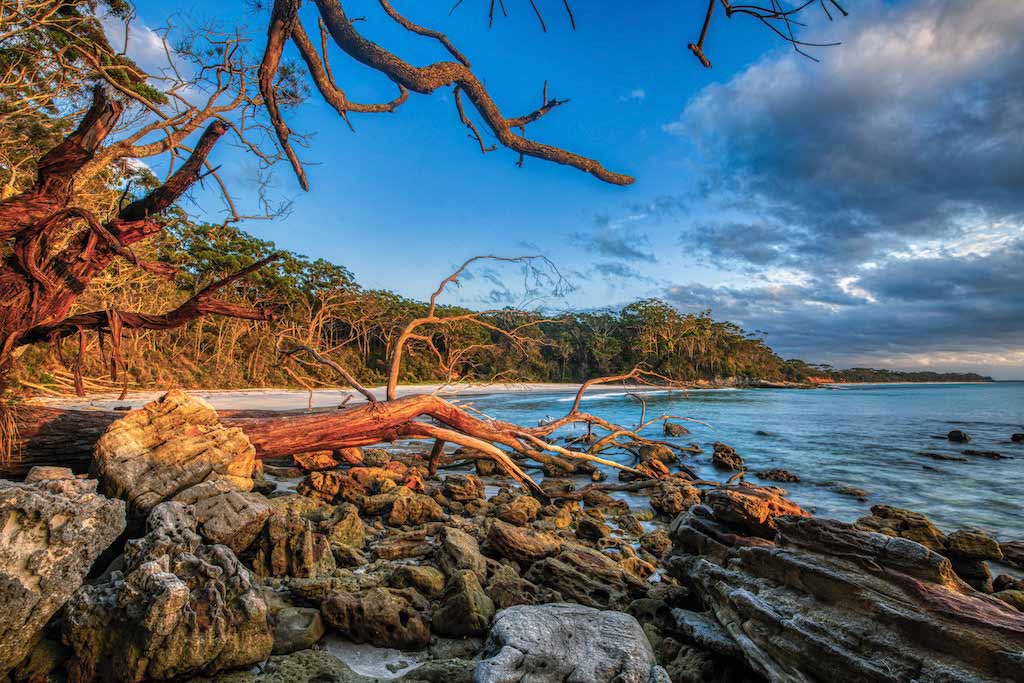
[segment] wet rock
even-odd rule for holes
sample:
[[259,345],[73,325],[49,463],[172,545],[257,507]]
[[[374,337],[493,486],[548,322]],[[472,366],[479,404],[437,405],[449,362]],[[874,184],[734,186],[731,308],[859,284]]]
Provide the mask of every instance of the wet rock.
[[487,563],[480,551],[478,542],[475,538],[466,532],[452,527],[445,527],[440,531],[436,558],[438,567],[447,577],[451,577],[463,570],[471,570],[481,582],[487,579]]
[[949,559],[955,574],[975,589],[983,593],[992,593],[994,589],[992,574],[987,564],[981,560],[966,558],[951,555]]
[[649,499],[651,507],[658,512],[667,516],[674,517],[701,502],[700,490],[682,479],[670,479],[661,481],[650,489]]
[[1003,555],[1003,562],[1013,567],[1020,569],[1024,569],[1024,541],[1012,541],[1010,542],[1000,543],[1000,551]]
[[1014,443],[1024,443],[1024,433],[1015,433],[1011,435],[1011,441]]
[[232,672],[210,677],[199,677],[191,679],[188,683],[378,683],[379,679],[367,677],[356,673],[345,663],[325,650],[306,649],[285,655],[273,656],[258,670]]
[[1001,574],[994,579],[994,591],[998,592],[1010,590],[1024,591],[1024,579],[1017,578],[1006,574]]
[[952,442],[959,443],[965,443],[971,440],[968,434],[961,430],[951,430],[947,435],[947,439]]
[[667,531],[662,529],[658,529],[642,536],[640,540],[641,547],[659,558],[665,557],[672,548],[672,541]]
[[784,469],[775,468],[764,471],[758,474],[759,477],[766,480],[787,483],[797,483],[801,481],[800,477]]
[[867,491],[861,488],[848,485],[831,482],[826,482],[826,485],[830,491],[838,494],[856,498],[861,501],[865,501],[868,495]]
[[635,536],[642,536],[644,533],[644,527],[636,517],[634,514],[626,514],[617,518],[617,522],[620,528],[626,533]]
[[809,516],[807,512],[779,494],[778,490],[743,484],[735,486],[722,486],[706,492],[704,497],[705,503],[713,512],[717,519],[744,532],[752,535],[770,539],[774,536],[776,527],[775,519],[782,515]]
[[669,683],[668,675],[656,662],[653,652],[638,622],[631,616],[622,612],[602,611],[579,605],[558,603],[545,605],[511,607],[498,613],[485,646],[485,658],[477,664],[474,674],[474,683],[504,683],[508,681],[529,681],[533,683],[563,683],[569,681],[586,681],[590,683]]
[[411,495],[398,497],[392,505],[388,520],[389,524],[393,526],[414,526],[430,522],[442,521],[447,517],[437,502],[428,496],[420,494]]
[[452,576],[448,581],[438,607],[433,614],[432,623],[434,632],[444,636],[453,637],[480,636],[485,635],[495,613],[494,603],[483,590],[476,574],[471,571],[463,570]]
[[641,461],[645,461],[656,460],[668,464],[676,461],[676,453],[669,447],[663,444],[643,444],[638,447],[637,451]]
[[983,532],[972,530],[958,530],[948,535],[946,541],[946,555],[978,560],[991,560],[1000,561],[1004,559],[999,543]]
[[489,547],[500,556],[528,563],[548,557],[558,552],[562,546],[562,542],[556,537],[548,533],[534,530],[527,527],[519,527],[495,519],[488,530],[487,539]]
[[253,564],[257,576],[266,576],[312,578],[330,573],[336,565],[327,537],[314,531],[312,523],[297,515],[276,513],[268,519],[263,531],[257,542],[257,549]]
[[240,491],[230,482],[218,479],[192,486],[174,497],[174,501],[193,506],[200,534],[211,543],[227,545],[236,554],[248,548],[256,539],[273,510],[265,497],[257,493]]
[[62,638],[74,653],[67,666],[70,683],[97,681],[118,683],[170,678],[246,666],[264,660],[270,654],[273,639],[268,619],[268,607],[250,573],[227,547],[220,545],[201,545],[192,508],[170,501],[154,507],[147,520],[149,531],[143,538],[127,543],[122,571],[113,571],[105,580],[79,589],[65,607]]
[[532,583],[557,591],[566,600],[597,608],[625,609],[632,600],[643,596],[647,586],[609,557],[598,551],[579,545],[568,545],[556,557],[550,557],[534,563],[524,576]]
[[663,422],[663,432],[666,437],[680,437],[689,434],[690,430],[681,424],[667,421]]
[[272,655],[283,655],[310,648],[318,642],[324,636],[325,628],[319,610],[314,608],[292,607],[288,606],[278,611],[273,617],[273,640]]
[[374,588],[360,593],[336,593],[329,596],[321,605],[321,612],[329,625],[356,643],[369,643],[382,647],[391,647],[406,650],[419,650],[425,648],[430,640],[430,626],[426,615],[430,605],[413,589]]
[[542,507],[541,502],[529,495],[518,495],[503,503],[498,506],[496,512],[498,518],[508,523],[520,526],[524,526],[535,520]]
[[0,680],[29,654],[45,625],[82,583],[96,559],[126,529],[125,502],[106,498],[96,493],[97,481],[71,478],[50,479],[60,473],[33,468],[30,472],[31,482],[17,483],[0,480],[0,613]]
[[1024,590],[1007,590],[993,593],[993,597],[1003,601],[1020,611],[1024,611]]
[[607,538],[611,535],[611,530],[609,526],[601,522],[590,517],[582,517],[579,521],[576,532],[577,539],[585,540],[595,542]]
[[101,490],[108,495],[127,500],[130,512],[148,513],[156,505],[199,483],[216,480],[224,482],[241,491],[250,491],[253,486],[252,476],[255,464],[255,450],[240,428],[226,428],[218,422],[216,411],[207,402],[178,390],[171,390],[159,399],[111,424],[95,445],[93,469],[101,481]]
[[732,471],[740,471],[745,469],[745,464],[742,458],[736,452],[734,448],[718,441],[713,444],[714,451],[712,457],[712,464],[717,468]]
[[423,595],[429,598],[436,597],[442,593],[445,587],[445,574],[433,567],[424,565],[399,565],[392,574],[391,581],[391,586],[395,588],[413,588]]
[[483,500],[485,497],[485,487],[481,480],[475,475],[459,475],[453,474],[446,477],[442,485],[442,492],[446,498],[456,502],[464,503],[476,500]]
[[907,510],[886,505],[876,505],[871,508],[872,515],[857,519],[856,525],[860,528],[910,540],[920,544],[936,552],[942,552],[945,548],[947,537],[922,514]]
[[712,559],[690,555],[692,544],[670,564],[672,571],[686,576],[715,621],[732,637],[748,663],[768,679],[786,683],[836,679],[894,683],[911,680],[923,683],[973,682],[1013,680],[1020,672],[1020,645],[1024,640],[1024,616],[1000,601],[976,592],[959,580],[946,558],[913,541],[870,532],[833,520],[789,516],[777,518],[777,542],[728,546],[724,556]]
[[1007,457],[998,452],[993,451],[970,449],[964,449],[962,454],[977,457],[982,457],[994,460],[1007,459]]
[[591,490],[586,493],[583,499],[584,504],[589,510],[602,512],[606,514],[625,514],[629,512],[630,508],[627,501],[611,497],[608,493],[600,490]]

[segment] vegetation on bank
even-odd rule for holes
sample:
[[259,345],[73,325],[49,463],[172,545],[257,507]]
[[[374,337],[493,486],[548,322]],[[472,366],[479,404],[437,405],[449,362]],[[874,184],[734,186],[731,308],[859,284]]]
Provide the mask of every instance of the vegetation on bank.
[[[644,299],[618,309],[557,314],[506,309],[483,316],[493,330],[467,321],[434,326],[429,342],[412,339],[402,366],[401,383],[487,381],[581,382],[589,377],[620,374],[640,364],[679,381],[897,382],[989,380],[976,374],[886,371],[861,368],[843,370],[781,358],[759,337],[730,322],[714,320],[710,311],[685,315],[659,299]],[[341,383],[329,368],[284,356],[281,352],[300,344],[316,348],[368,385],[385,382],[392,348],[408,321],[425,315],[428,304],[387,291],[362,288],[345,267],[289,252],[280,252],[280,260],[235,284],[222,298],[247,306],[271,308],[274,320],[262,322],[208,316],[171,330],[138,330],[122,340],[123,367],[131,385],[221,388],[284,386],[319,387]],[[145,246],[146,258],[176,266],[180,274],[173,283],[152,273],[114,265],[95,281],[76,306],[81,310],[126,309],[156,313],[192,296],[204,286],[276,251],[275,245],[230,226],[191,222],[181,210],[173,212],[166,230]],[[73,336],[57,351],[41,344],[27,350],[20,359],[18,376],[24,383],[60,390],[71,386],[70,372],[79,361],[79,339]],[[81,359],[83,375],[92,378],[92,390],[110,384],[111,348],[98,337],[89,334]],[[438,306],[438,315],[449,316],[469,312],[457,306]]]

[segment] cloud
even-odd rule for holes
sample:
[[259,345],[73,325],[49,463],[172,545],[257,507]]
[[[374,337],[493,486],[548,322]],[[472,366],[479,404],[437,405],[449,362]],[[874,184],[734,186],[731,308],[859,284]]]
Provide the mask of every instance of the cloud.
[[[704,88],[664,130],[694,141],[716,165],[701,191],[714,220],[690,227],[684,238],[716,257],[760,265],[801,263],[818,272],[879,258],[920,241],[955,239],[982,221],[1018,226],[1024,221],[1024,162],[1019,141],[1024,119],[1024,3],[1006,0],[954,3],[926,0],[897,6],[868,3],[841,23],[843,45],[824,52],[821,65],[787,52],[762,59],[726,83]],[[744,234],[752,234],[763,246],[753,249]]]
[[646,92],[644,88],[637,87],[633,89],[627,94],[622,95],[618,98],[620,102],[643,102],[646,98]]
[[631,215],[620,221],[612,221],[607,215],[599,215],[594,220],[594,228],[590,233],[576,232],[570,234],[569,238],[589,252],[610,258],[628,261],[656,262],[657,258],[651,250],[649,236],[630,225],[644,217]]
[[[712,305],[719,315],[770,331],[769,341],[785,353],[820,360],[844,359],[927,364],[929,358],[976,363],[985,357],[1005,366],[1024,357],[1024,281],[1019,274],[1024,241],[1024,158],[1020,143],[1024,120],[1024,3],[1011,0],[980,0],[971,3],[913,0],[903,3],[866,2],[836,26],[842,45],[819,53],[820,65],[783,49],[767,55],[726,82],[703,88],[663,130],[691,142],[705,158],[705,176],[687,198],[689,222],[681,227],[680,247],[701,262],[748,276],[748,283],[726,287],[676,286],[667,295],[683,307]],[[798,276],[781,284],[771,274],[784,270]]]

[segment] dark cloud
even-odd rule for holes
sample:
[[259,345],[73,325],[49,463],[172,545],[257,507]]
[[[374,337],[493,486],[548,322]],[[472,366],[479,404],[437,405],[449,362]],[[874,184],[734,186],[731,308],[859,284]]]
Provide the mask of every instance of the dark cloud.
[[726,83],[705,88],[667,129],[695,140],[715,164],[700,191],[714,219],[689,229],[684,237],[695,248],[718,258],[760,265],[802,266],[820,272],[883,258],[893,249],[922,240],[957,238],[969,226],[987,222],[1020,222],[1024,217],[1024,154],[1020,154],[1024,115],[1024,3],[1007,0],[948,3],[941,0],[925,0],[893,6],[868,2],[841,23],[843,45],[823,54],[819,65],[788,53],[762,60]]
[[785,357],[800,357],[810,361],[857,361],[873,358],[907,358],[930,354],[942,354],[954,364],[957,356],[968,358],[983,353],[1008,364],[1024,362],[1020,340],[1024,338],[1024,238],[998,251],[982,256],[940,256],[910,260],[893,260],[878,268],[869,270],[844,288],[817,281],[802,285],[744,288],[691,285],[671,287],[665,295],[679,308],[693,311],[711,308],[717,316],[734,320],[748,329],[765,330],[769,342]]

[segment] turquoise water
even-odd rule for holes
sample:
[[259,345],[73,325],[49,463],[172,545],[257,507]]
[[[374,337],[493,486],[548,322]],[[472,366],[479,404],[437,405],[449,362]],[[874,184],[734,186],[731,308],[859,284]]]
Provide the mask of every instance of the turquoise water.
[[[746,461],[752,483],[766,483],[753,474],[768,468],[785,468],[801,477],[801,483],[781,484],[799,504],[816,514],[851,521],[867,513],[871,505],[882,503],[921,511],[947,531],[962,527],[982,528],[1002,540],[1024,539],[1024,445],[1010,442],[1011,433],[1024,432],[1024,381],[992,384],[862,385],[813,390],[716,390],[645,394],[648,418],[664,414],[684,415],[710,423],[714,429],[690,423],[691,434],[677,440],[682,443],[696,442],[706,451],[684,461],[702,476],[721,480],[729,475],[710,467],[711,442],[720,441],[733,445]],[[494,417],[532,425],[546,416],[560,416],[570,408],[572,398],[564,394],[509,394],[470,398],[472,406]],[[635,426],[640,414],[639,402],[620,391],[609,391],[586,397],[582,409],[619,424]],[[1009,459],[996,460],[967,455],[968,462],[937,461],[921,455],[921,451],[961,456],[964,448],[999,452]],[[866,490],[866,502],[831,491],[828,481]],[[963,429],[973,438],[969,444],[953,444],[944,437],[951,429]],[[661,425],[653,425],[644,433],[661,439]],[[629,456],[615,457],[630,465]]]

